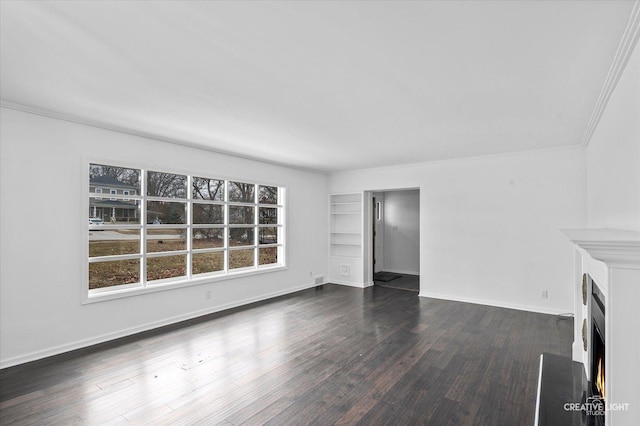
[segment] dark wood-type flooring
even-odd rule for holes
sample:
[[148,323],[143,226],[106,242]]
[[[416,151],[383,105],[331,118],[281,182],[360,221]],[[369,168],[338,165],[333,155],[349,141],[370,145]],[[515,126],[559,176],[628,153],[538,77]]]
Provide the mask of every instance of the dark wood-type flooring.
[[419,279],[419,275],[401,274],[401,277],[387,282],[381,281],[374,281],[374,285],[378,286],[410,291],[419,292],[420,288]]
[[248,424],[299,425],[308,424],[415,425],[533,425],[539,357],[540,352],[570,355],[572,323],[553,316],[463,303],[422,298],[413,292],[377,287],[361,289],[328,285],[308,290],[89,348],[0,371],[0,425],[55,424],[233,425]]

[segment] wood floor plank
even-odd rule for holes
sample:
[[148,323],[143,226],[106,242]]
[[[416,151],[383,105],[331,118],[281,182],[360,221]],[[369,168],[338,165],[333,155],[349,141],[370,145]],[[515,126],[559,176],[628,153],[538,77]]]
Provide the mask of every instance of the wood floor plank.
[[249,425],[360,424],[495,425],[532,424],[534,414],[538,359],[541,352],[570,356],[572,321],[552,316],[492,307],[418,297],[415,292],[379,287],[361,289],[332,285],[324,286],[235,309],[0,371],[0,425],[103,424]]

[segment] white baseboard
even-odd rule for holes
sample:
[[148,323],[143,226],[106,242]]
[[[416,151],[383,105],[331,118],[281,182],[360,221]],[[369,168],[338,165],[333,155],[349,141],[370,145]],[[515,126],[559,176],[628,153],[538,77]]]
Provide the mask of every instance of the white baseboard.
[[341,285],[359,288],[364,288],[374,284],[372,283],[356,283],[347,281],[335,280],[329,280],[328,283]]
[[420,297],[430,298],[453,301],[483,305],[531,312],[546,314],[557,315],[569,312],[565,310],[552,309],[536,306],[515,304],[479,299],[469,298],[447,295],[430,293],[421,291],[419,294]]
[[91,338],[53,347],[6,359],[0,361],[0,369],[2,369],[37,360],[102,343],[169,325],[230,309],[304,290],[318,286],[321,284],[311,283],[295,287],[280,291],[245,299],[227,304],[196,311],[149,323],[119,331],[105,334]]

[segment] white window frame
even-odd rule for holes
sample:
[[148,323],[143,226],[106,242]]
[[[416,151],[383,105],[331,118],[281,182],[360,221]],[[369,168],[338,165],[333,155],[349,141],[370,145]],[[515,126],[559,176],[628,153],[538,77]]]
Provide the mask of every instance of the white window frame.
[[[88,248],[89,244],[85,243],[87,264],[83,284],[83,303],[90,303],[194,285],[199,285],[218,281],[287,269],[286,260],[286,187],[282,185],[239,178],[216,176],[212,173],[183,172],[161,167],[143,168],[138,166],[124,165],[119,161],[87,161],[85,202],[88,210],[88,200],[92,197],[96,198],[97,190],[90,194],[88,184],[88,170],[90,164],[99,164],[134,169],[140,171],[140,195],[122,194],[110,194],[115,200],[138,200],[140,224],[104,224],[101,229],[138,229],[140,233],[140,252],[135,254],[89,257]],[[113,261],[139,258],[140,264],[140,282],[94,289],[89,289],[89,263]],[[187,197],[183,199],[156,197],[148,196],[146,190],[147,174],[150,171],[187,176]],[[147,281],[146,259],[173,255],[186,255],[186,271],[185,276]],[[182,224],[149,224],[147,218],[147,201],[170,201],[186,203],[186,222]],[[186,248],[182,250],[163,252],[147,252],[147,229],[186,229]],[[205,178],[224,181],[224,201],[193,199],[192,187],[193,177]],[[193,230],[197,228],[216,228],[223,229],[223,247],[192,249]],[[222,205],[224,214],[223,224],[194,224],[192,212],[194,204],[209,204]],[[193,275],[192,255],[196,254],[222,252],[224,261],[223,270]],[[229,201],[229,182],[238,182],[255,185],[253,202],[247,203],[233,202]],[[253,206],[254,210],[254,224],[234,225],[229,223],[229,205]],[[253,249],[254,258],[253,266],[231,269],[229,263],[229,255],[232,251]],[[245,227],[252,230],[254,236],[251,244],[240,246],[230,246],[230,228]],[[278,204],[264,204],[258,202],[260,186],[278,187]],[[259,224],[259,208],[275,208],[278,216],[277,224]],[[260,228],[277,228],[277,242],[270,244],[260,244],[259,237]],[[277,263],[260,265],[260,249],[277,248]],[[85,242],[89,241],[89,229],[85,226]]]

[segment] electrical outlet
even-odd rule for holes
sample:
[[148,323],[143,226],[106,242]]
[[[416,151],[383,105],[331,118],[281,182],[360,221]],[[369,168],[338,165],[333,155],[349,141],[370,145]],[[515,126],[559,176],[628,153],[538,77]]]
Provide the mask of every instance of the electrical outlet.
[[206,290],[205,295],[205,299],[211,299],[211,290]]
[[340,275],[343,276],[350,276],[350,266],[348,265],[342,264],[340,270]]
[[546,299],[548,298],[548,290],[542,290],[541,293],[541,298]]

